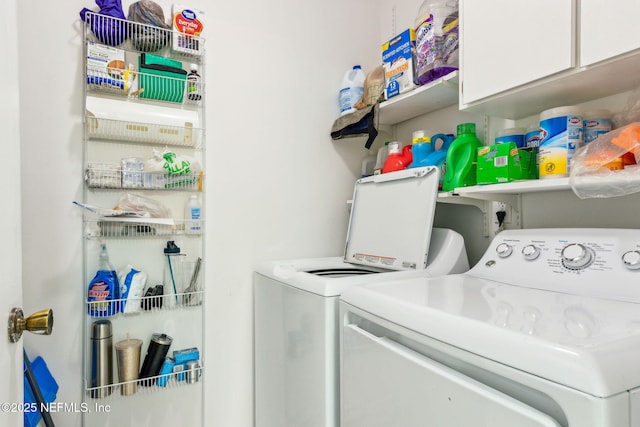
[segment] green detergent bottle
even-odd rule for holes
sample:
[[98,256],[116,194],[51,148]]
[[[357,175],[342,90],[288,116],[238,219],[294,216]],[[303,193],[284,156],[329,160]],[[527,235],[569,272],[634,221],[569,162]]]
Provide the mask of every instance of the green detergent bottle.
[[447,152],[446,161],[446,170],[443,182],[443,191],[451,191],[458,187],[462,187],[476,185],[477,181],[476,171],[477,163],[477,154],[478,148],[482,145],[475,132],[476,128],[475,123],[462,123],[457,126],[457,135]]

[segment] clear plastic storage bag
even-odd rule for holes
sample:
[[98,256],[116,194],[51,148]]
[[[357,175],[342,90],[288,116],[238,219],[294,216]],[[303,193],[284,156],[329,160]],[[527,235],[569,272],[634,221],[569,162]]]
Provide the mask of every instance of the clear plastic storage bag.
[[640,159],[640,122],[634,122],[618,129],[599,136],[593,141],[577,150],[571,161],[570,184],[575,194],[582,199],[589,198],[603,198],[619,196],[640,192],[640,165],[637,164]]
[[139,0],[129,6],[127,19],[135,24],[131,24],[130,35],[131,39],[136,49],[146,52],[151,52],[158,51],[170,43],[171,27],[165,23],[165,19],[163,11],[160,5],[151,0]]

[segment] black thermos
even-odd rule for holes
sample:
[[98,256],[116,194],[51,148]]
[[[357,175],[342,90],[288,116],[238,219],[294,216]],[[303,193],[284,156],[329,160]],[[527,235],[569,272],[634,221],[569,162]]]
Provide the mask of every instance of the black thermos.
[[166,334],[154,333],[149,344],[139,376],[141,380],[146,378],[150,378],[140,382],[140,385],[147,386],[151,386],[155,384],[156,378],[160,373],[161,369],[170,346],[172,342],[172,338]]

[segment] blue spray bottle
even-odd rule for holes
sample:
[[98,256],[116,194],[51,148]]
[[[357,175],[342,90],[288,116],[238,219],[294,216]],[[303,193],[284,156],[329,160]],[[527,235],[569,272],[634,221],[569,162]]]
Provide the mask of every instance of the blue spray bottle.
[[119,312],[119,305],[117,301],[119,298],[119,283],[116,271],[110,264],[106,244],[102,243],[99,258],[99,267],[95,276],[89,284],[87,298],[89,315],[96,317],[102,317],[111,316]]

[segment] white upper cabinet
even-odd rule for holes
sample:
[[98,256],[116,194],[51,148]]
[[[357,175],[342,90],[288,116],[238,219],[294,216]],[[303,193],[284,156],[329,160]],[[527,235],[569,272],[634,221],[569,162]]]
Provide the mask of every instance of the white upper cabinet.
[[462,27],[461,79],[463,83],[461,104],[468,104],[574,67],[575,63],[575,0],[493,0],[489,2],[474,0],[460,0],[460,8]]
[[580,66],[588,66],[640,48],[640,31],[638,31],[638,18],[640,14],[640,0],[581,0],[580,5]]
[[539,0],[532,2],[521,0],[493,0],[489,3],[475,0],[460,0],[461,28],[460,110],[511,119],[527,117],[553,107],[577,104],[634,89],[640,85],[640,32],[636,28],[635,22],[640,14],[640,0]]

